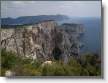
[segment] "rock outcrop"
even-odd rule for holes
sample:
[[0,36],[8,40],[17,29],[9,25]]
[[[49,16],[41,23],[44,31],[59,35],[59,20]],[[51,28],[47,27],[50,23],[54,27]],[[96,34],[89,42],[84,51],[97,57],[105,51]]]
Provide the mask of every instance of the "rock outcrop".
[[18,56],[22,56],[29,57],[33,59],[37,59],[43,62],[45,61],[52,60],[62,60],[65,64],[68,61],[69,57],[73,55],[74,56],[78,56],[79,54],[79,40],[80,34],[84,32],[84,27],[82,25],[78,24],[68,24],[66,23],[59,26],[56,22],[52,20],[47,20],[49,21],[43,21],[33,25],[29,25],[21,26],[17,28],[12,28],[6,29],[8,28],[2,28],[1,33],[1,44],[2,48],[7,49],[5,50],[16,52]]

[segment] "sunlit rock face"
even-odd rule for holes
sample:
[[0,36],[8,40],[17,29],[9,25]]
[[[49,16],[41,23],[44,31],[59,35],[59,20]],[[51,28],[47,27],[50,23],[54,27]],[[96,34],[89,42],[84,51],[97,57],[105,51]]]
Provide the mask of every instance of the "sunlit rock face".
[[1,44],[2,48],[6,49],[6,50],[15,52],[19,56],[23,56],[31,58],[34,60],[36,59],[42,61],[42,62],[50,60],[61,60],[65,63],[68,62],[69,57],[72,56],[78,56],[79,54],[79,38],[80,34],[84,32],[83,27],[82,25],[76,24],[64,24],[59,26],[56,22],[52,20],[47,20],[49,21],[43,21],[33,25],[28,25],[11,28],[7,29],[8,28],[2,28],[1,33]]

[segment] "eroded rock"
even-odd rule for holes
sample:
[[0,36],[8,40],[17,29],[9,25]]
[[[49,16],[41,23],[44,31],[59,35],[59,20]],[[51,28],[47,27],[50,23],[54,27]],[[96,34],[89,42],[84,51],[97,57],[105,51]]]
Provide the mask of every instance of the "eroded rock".
[[64,24],[59,26],[55,21],[49,20],[51,21],[45,21],[38,23],[34,25],[29,25],[21,26],[18,28],[12,28],[6,29],[8,28],[2,29],[1,34],[1,44],[2,48],[3,48],[9,51],[13,51],[17,53],[18,56],[23,56],[32,58],[33,60],[37,59],[43,62],[45,61],[52,60],[50,61],[57,60],[62,60],[66,63],[68,61],[69,57],[73,55],[74,56],[78,56],[79,54],[79,38],[80,34],[84,32],[83,27],[82,25],[78,24]]

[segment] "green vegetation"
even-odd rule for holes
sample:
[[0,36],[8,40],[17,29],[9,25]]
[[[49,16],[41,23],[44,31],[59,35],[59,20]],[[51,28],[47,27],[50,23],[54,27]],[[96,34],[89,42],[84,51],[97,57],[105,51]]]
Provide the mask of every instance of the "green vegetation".
[[2,67],[1,74],[3,76],[5,76],[5,71],[10,70],[14,72],[15,72],[16,77],[17,76],[100,76],[101,74],[101,64],[100,57],[97,55],[90,54],[86,54],[81,56],[80,59],[71,58],[69,62],[66,64],[61,63],[63,62],[57,61],[53,61],[55,62],[51,64],[53,65],[48,65],[42,66],[42,63],[38,61],[34,61],[31,59],[25,58],[21,56],[17,56],[16,54],[12,52],[8,52],[3,49],[2,51],[1,49],[1,59],[2,57],[1,66]]

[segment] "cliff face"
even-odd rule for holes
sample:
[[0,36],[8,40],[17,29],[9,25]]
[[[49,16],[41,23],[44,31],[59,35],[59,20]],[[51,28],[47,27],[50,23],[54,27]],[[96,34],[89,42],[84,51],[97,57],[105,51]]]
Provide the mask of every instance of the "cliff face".
[[79,37],[82,32],[83,34],[83,27],[81,25],[75,24],[64,24],[60,26],[59,26],[53,21],[45,21],[38,23],[39,24],[25,26],[22,28],[16,28],[2,29],[1,34],[1,44],[2,48],[3,48],[9,51],[14,51],[18,56],[22,56],[29,57],[33,59],[37,59],[41,61],[52,60],[62,60],[66,63],[68,60],[69,56],[75,55],[74,56],[80,55],[79,54]]

